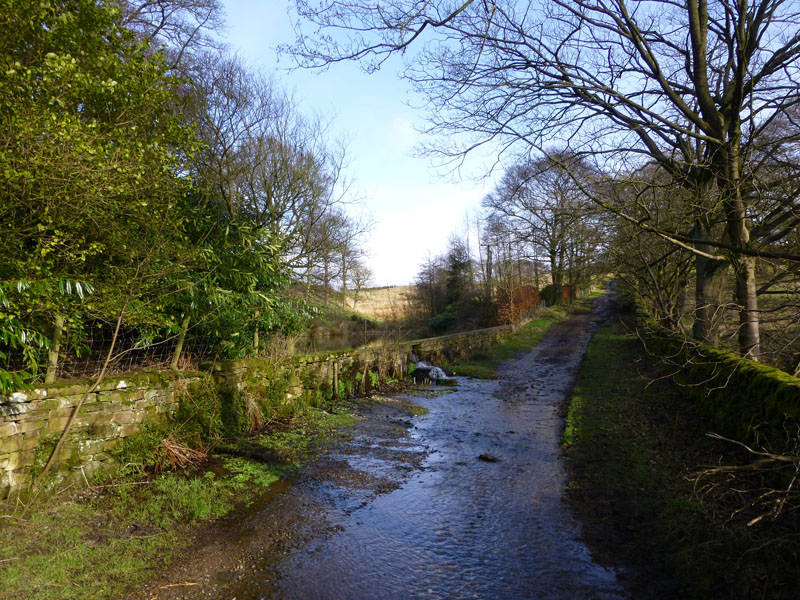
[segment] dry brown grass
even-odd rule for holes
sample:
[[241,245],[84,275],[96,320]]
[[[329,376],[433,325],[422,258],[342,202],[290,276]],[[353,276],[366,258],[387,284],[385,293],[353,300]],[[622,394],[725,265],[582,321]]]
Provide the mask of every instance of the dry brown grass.
[[160,472],[170,468],[182,469],[191,466],[195,466],[207,458],[208,454],[205,450],[191,448],[182,443],[175,440],[169,435],[159,443],[157,449],[157,459],[155,467],[156,472]]
[[347,305],[355,311],[376,319],[393,321],[405,319],[411,315],[413,306],[411,300],[413,292],[413,286],[394,286],[382,288],[373,288],[360,291],[357,296],[352,292],[348,292]]

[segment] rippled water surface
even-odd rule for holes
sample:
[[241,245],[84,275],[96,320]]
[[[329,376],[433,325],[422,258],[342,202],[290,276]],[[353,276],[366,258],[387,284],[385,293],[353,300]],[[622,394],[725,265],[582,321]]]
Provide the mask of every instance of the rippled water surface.
[[426,415],[414,418],[407,439],[371,440],[384,451],[364,456],[362,440],[354,440],[352,454],[345,445],[333,459],[346,461],[357,471],[382,475],[397,469],[395,451],[425,453],[420,469],[411,469],[394,491],[370,497],[348,487],[324,482],[307,490],[325,507],[325,518],[334,524],[331,532],[288,554],[286,558],[270,569],[271,590],[268,596],[258,596],[256,581],[251,582],[252,597],[271,597],[289,600],[338,599],[480,598],[485,599],[583,598],[624,598],[613,572],[594,564],[585,546],[577,540],[578,527],[561,500],[566,480],[559,444],[562,422],[558,414],[559,404],[571,385],[592,330],[601,317],[597,315],[554,327],[535,351],[505,366],[498,381],[460,379],[457,392],[413,399],[430,410]]

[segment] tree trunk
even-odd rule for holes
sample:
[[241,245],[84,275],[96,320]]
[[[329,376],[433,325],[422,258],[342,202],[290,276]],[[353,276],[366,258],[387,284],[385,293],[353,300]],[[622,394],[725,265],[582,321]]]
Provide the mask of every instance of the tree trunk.
[[688,277],[684,277],[682,282],[679,283],[677,292],[675,305],[673,327],[684,333],[686,332],[685,326],[683,324],[683,319],[688,312],[690,304],[689,299],[689,282]]
[[254,313],[254,317],[256,321],[256,324],[253,336],[253,349],[257,352],[260,343],[259,334],[258,319],[260,315],[260,311],[255,309]]
[[323,290],[323,303],[326,307],[328,305],[328,301],[329,283],[330,283],[329,276],[329,259],[326,257],[324,260]]
[[181,328],[179,333],[170,366],[172,370],[177,370],[180,358],[183,348],[190,320],[189,314],[185,315],[181,324]]
[[57,315],[55,319],[52,338],[50,348],[48,354],[48,366],[45,378],[45,383],[52,383],[55,379],[57,372],[61,345],[65,322],[63,316]]
[[760,324],[756,288],[755,267],[756,259],[752,257],[738,257],[735,266],[736,296],[739,307],[739,330],[738,339],[741,355],[756,361],[760,359]]
[[555,251],[550,254],[551,272],[552,283],[554,291],[553,297],[554,301],[553,304],[559,305],[563,303],[562,288],[563,282],[561,269],[558,258],[558,255]]
[[[692,330],[692,334],[695,339],[716,347],[720,344],[720,333],[718,327],[721,317],[721,301],[722,285],[727,271],[728,263],[711,259],[700,255],[695,255],[695,318]],[[698,240],[706,239],[711,234],[701,223],[696,222],[691,236]],[[710,254],[714,249],[708,245],[697,243],[696,249]]]
[[[717,181],[721,191],[727,224],[726,231],[731,244],[736,248],[748,248],[750,244],[750,234],[746,220],[746,205],[741,193],[741,166],[739,152],[739,132],[734,132],[731,142],[719,152],[720,159],[724,161],[724,177]],[[738,341],[741,355],[752,360],[760,360],[760,334],[758,304],[755,273],[756,258],[739,255],[734,257],[735,292],[739,313],[739,324]]]
[[342,256],[342,307],[346,309],[347,307],[347,302],[346,298],[347,290],[347,258],[345,253],[343,251]]
[[494,299],[494,293],[493,276],[492,269],[493,263],[492,250],[491,246],[487,244],[486,274],[487,298],[490,301]]

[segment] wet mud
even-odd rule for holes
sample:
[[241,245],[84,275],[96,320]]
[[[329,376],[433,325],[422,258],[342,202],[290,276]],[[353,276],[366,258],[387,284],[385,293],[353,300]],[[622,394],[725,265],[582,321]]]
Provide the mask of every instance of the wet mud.
[[[217,523],[197,539],[192,552],[136,597],[153,599],[196,598],[313,600],[441,598],[522,599],[582,598],[605,599],[626,597],[613,572],[594,563],[586,546],[579,540],[580,528],[561,499],[567,482],[560,446],[563,399],[571,388],[593,330],[610,316],[610,303],[604,297],[593,312],[553,326],[536,349],[502,366],[496,381],[461,378],[454,393],[401,397],[363,404],[364,419],[292,481],[273,486],[257,504]],[[425,406],[428,414],[413,417],[407,408],[409,400]]]

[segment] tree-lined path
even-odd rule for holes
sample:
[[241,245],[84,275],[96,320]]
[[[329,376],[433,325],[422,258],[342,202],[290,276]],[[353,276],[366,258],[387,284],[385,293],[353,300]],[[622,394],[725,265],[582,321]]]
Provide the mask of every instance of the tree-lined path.
[[566,479],[559,443],[563,424],[560,409],[573,381],[595,327],[608,318],[610,301],[602,297],[591,314],[580,314],[552,327],[537,348],[501,366],[499,380],[462,379],[455,393],[409,398],[424,405],[429,413],[418,417],[403,416],[400,408],[379,404],[353,431],[351,437],[320,458],[294,485],[272,493],[256,509],[228,523],[235,531],[210,542],[166,581],[152,585],[142,597],[281,598],[328,599],[409,598],[624,598],[613,572],[594,564],[586,547],[578,540],[579,527],[561,501]]

